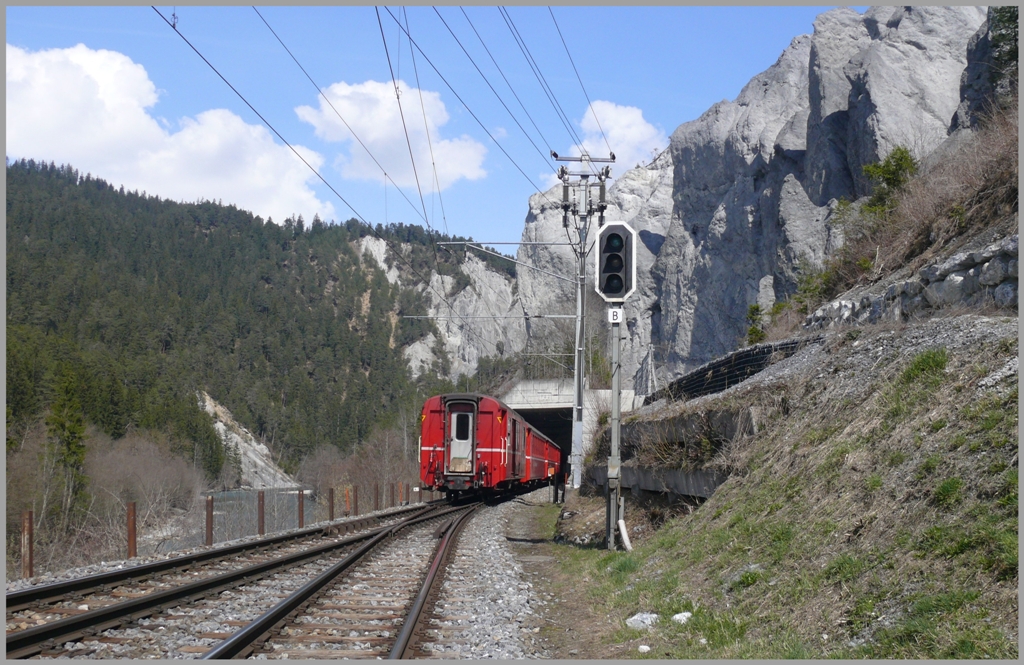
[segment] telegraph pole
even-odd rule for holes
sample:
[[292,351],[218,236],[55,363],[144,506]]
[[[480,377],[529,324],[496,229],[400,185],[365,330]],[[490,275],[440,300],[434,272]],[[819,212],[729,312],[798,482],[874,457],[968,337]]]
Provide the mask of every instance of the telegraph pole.
[[[568,228],[572,217],[578,234],[577,261],[575,354],[574,373],[574,398],[572,444],[570,456],[570,465],[572,472],[571,486],[577,490],[581,483],[582,465],[585,334],[584,316],[585,312],[584,297],[586,285],[586,241],[590,220],[594,213],[598,214],[600,227],[604,222],[604,212],[607,208],[606,197],[606,181],[610,176],[610,167],[606,166],[596,172],[586,169],[591,163],[615,163],[615,154],[610,152],[610,158],[592,158],[584,151],[580,157],[560,157],[552,150],[551,155],[556,161],[571,162],[580,162],[585,168],[578,172],[571,172],[564,166],[559,167],[558,176],[562,183],[562,197],[563,227]],[[599,191],[596,205],[590,191],[595,186]],[[597,178],[596,183],[589,180],[593,176]]]

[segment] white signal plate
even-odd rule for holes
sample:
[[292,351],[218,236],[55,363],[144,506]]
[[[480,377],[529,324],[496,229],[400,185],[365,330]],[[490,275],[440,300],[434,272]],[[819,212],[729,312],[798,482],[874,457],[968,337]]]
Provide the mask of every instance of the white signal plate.
[[624,314],[622,308],[608,308],[608,319],[609,323],[622,323],[624,320]]

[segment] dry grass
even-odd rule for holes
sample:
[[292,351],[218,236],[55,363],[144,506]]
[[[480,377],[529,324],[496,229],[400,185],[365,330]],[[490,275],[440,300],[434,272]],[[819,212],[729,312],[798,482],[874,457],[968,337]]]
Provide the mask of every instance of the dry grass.
[[920,257],[922,263],[955,238],[968,231],[976,232],[1018,208],[1018,107],[1015,99],[1010,107],[998,111],[986,118],[978,132],[928,171],[910,182],[899,198],[891,220],[877,246],[881,248],[875,270],[879,275],[897,269],[912,259]]
[[823,269],[805,271],[798,291],[791,300],[775,308],[766,331],[768,341],[788,338],[800,329],[805,315],[851,288],[861,284],[873,283],[905,267],[913,271],[954,251],[959,244],[988,230],[1012,233],[1015,229],[1018,203],[1018,108],[1016,97],[1008,107],[995,111],[983,121],[979,130],[964,139],[926,171],[914,178],[896,195],[894,208],[881,218],[853,207],[833,221],[844,231],[845,243],[835,254],[826,259]]
[[745,393],[748,407],[759,407],[771,395],[781,417],[763,419],[757,437],[738,437],[721,454],[733,471],[728,481],[693,514],[671,520],[629,554],[575,550],[566,565],[595,579],[594,604],[620,620],[639,611],[654,611],[666,617],[683,610],[694,613],[691,622],[681,627],[663,619],[648,633],[622,630],[610,640],[649,645],[660,658],[1015,658],[1017,654],[1017,393],[1015,376],[996,387],[979,391],[978,383],[1018,354],[1015,338],[1007,337],[946,349],[912,344],[893,348],[872,366],[868,349],[891,337],[885,327],[868,327],[852,340],[842,333],[834,335],[823,365],[764,393]]

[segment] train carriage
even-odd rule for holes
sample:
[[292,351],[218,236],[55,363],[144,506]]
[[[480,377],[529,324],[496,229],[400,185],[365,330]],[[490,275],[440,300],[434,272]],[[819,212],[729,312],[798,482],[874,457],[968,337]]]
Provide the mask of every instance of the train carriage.
[[421,432],[419,450],[421,478],[424,488],[452,492],[479,489],[504,489],[516,486],[532,486],[547,483],[561,471],[561,452],[559,447],[525,421],[522,416],[496,398],[473,393],[458,393],[433,396],[425,402],[421,415]]

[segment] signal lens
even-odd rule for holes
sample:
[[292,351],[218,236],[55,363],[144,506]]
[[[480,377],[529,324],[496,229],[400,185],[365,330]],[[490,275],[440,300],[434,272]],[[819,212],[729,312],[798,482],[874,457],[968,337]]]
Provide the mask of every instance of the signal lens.
[[606,238],[606,243],[603,252],[617,252],[622,250],[624,246],[624,239],[619,233],[610,233]]
[[602,291],[607,294],[612,295],[619,293],[623,290],[624,284],[620,275],[612,274],[607,277]]
[[607,258],[603,272],[617,272],[622,270],[623,266],[623,258],[619,255],[612,255]]

